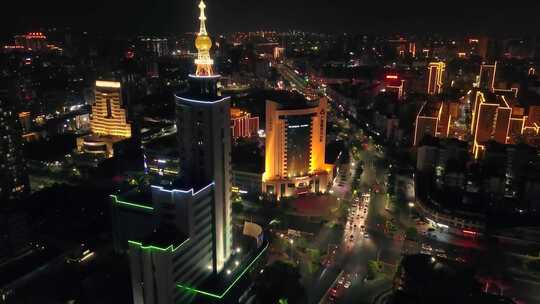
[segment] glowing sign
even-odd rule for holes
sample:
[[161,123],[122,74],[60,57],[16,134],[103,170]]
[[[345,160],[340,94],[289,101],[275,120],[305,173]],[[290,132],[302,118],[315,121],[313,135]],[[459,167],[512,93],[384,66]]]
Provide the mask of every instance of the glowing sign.
[[301,125],[291,125],[287,127],[291,129],[302,128],[309,127],[309,125],[307,124],[303,124]]
[[120,88],[121,86],[120,82],[106,81],[96,81],[96,87],[109,88]]
[[388,75],[387,74],[386,79],[392,79],[397,80],[398,78],[398,76],[396,75]]

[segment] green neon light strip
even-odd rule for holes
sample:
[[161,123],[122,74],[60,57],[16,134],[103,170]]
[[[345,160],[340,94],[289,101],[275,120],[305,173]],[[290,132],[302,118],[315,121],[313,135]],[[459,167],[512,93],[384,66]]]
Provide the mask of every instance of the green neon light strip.
[[151,245],[147,246],[142,246],[144,245],[140,242],[129,240],[128,241],[129,244],[132,244],[137,246],[144,250],[153,250],[165,252],[165,251],[169,251],[174,252],[187,243],[190,239],[189,238],[176,247],[175,247],[172,245],[167,246],[169,247],[163,248],[156,246]]
[[114,199],[115,203],[120,205],[137,208],[147,210],[153,211],[154,209],[153,207],[137,204],[126,202],[118,200],[117,196],[115,195],[110,195],[110,197]]
[[254,264],[262,255],[267,249],[269,244],[267,243],[265,247],[255,258],[238,276],[221,295],[216,294],[209,292],[186,286],[177,283],[177,287],[188,291],[193,292],[207,296],[217,299],[221,299],[225,297],[227,294]]

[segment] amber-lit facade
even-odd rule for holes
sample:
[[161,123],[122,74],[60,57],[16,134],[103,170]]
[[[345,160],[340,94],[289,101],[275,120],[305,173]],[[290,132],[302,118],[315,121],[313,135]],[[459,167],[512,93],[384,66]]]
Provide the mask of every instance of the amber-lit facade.
[[127,138],[131,137],[131,127],[127,120],[126,111],[122,106],[122,100],[121,85],[119,82],[105,81],[96,81],[95,90],[95,102],[92,106],[91,129],[92,133],[103,136],[115,136]]
[[424,136],[428,135],[434,137],[439,137],[443,138],[450,137],[453,133],[452,122],[456,120],[460,113],[459,104],[456,102],[425,102],[419,112],[416,119],[415,130],[413,141],[413,145],[417,146],[423,138]]
[[496,71],[497,64],[495,61],[495,63],[491,65],[487,64],[482,64],[480,68],[480,73],[478,77],[478,87],[483,90],[492,91],[493,91],[495,87],[495,83]]
[[443,74],[445,70],[445,62],[431,62],[428,67],[428,77],[427,90],[427,94],[432,95],[440,94],[442,92],[443,80]]
[[[521,107],[516,101],[518,88],[505,89],[497,88],[495,79],[497,63],[491,65],[482,64],[477,78],[476,89],[471,91],[458,102],[426,102],[420,110],[417,116],[413,143],[416,147],[425,135],[442,138],[447,137],[457,138],[461,140],[471,139],[472,154],[477,158],[482,157],[487,143],[493,141],[502,144],[516,144],[521,142],[537,147],[540,143],[540,106],[532,105],[527,108]],[[461,122],[464,127],[460,129],[455,126],[463,113],[462,108],[466,105],[470,106],[470,120],[465,124]],[[467,130],[465,137],[462,130]]]
[[263,192],[281,198],[312,192],[326,192],[331,179],[331,165],[325,165],[326,123],[327,99],[323,98],[315,102],[308,101],[301,105],[290,105],[268,100],[266,104],[266,139],[265,172],[263,176]]
[[485,145],[488,141],[493,140],[504,145],[508,142],[508,133],[510,125],[510,119],[512,115],[512,109],[504,96],[494,95],[488,97],[480,91],[476,93],[472,114],[472,121],[471,130],[473,138],[473,153],[477,158],[484,149]]
[[131,138],[132,134],[131,126],[127,120],[126,109],[123,108],[121,86],[120,82],[110,81],[96,81],[95,88],[95,101],[92,107],[92,114],[90,122],[91,131],[91,135],[77,139],[78,151],[93,154],[105,154],[106,158],[114,156],[114,145],[119,142],[125,139]]
[[245,111],[241,110],[237,108],[231,108],[231,132],[233,139],[244,138],[249,138],[257,135],[259,128],[259,117],[251,117],[251,114]]

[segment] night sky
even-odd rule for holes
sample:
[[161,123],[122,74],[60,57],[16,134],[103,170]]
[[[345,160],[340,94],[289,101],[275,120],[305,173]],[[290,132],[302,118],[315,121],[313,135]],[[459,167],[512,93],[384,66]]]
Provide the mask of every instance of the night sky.
[[[433,32],[452,33],[468,33],[535,34],[540,32],[540,1],[473,1],[454,1],[332,0],[207,0],[209,21],[209,30],[213,33],[266,29],[286,30],[295,29],[326,32],[377,33],[397,33],[404,32],[427,33]],[[5,36],[16,31],[29,30],[41,26],[70,26],[82,30],[129,34],[138,33],[169,34],[196,30],[197,0],[96,0],[88,1],[74,0],[70,1],[62,0],[49,1],[37,0],[28,0],[8,4],[9,8],[4,6],[0,15],[1,34]],[[511,3],[515,3],[515,7],[507,7]],[[428,7],[426,3],[430,3],[434,7]]]

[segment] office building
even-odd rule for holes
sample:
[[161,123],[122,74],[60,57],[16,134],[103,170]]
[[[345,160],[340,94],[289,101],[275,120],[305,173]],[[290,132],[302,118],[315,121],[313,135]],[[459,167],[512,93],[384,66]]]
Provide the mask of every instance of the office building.
[[472,115],[472,121],[471,130],[473,138],[473,151],[472,151],[476,158],[484,151],[485,145],[487,142],[492,140],[502,144],[508,143],[508,134],[510,127],[510,120],[512,117],[512,108],[504,96],[491,94],[485,94],[479,91],[476,94]]
[[323,98],[313,102],[305,100],[299,96],[283,96],[275,101],[267,100],[266,105],[266,134],[265,171],[263,175],[263,187],[262,191],[277,198],[286,197],[312,192],[317,193],[326,192],[331,179],[331,165],[325,164],[326,124],[327,99]]
[[427,94],[432,95],[440,94],[442,92],[443,80],[443,76],[445,69],[445,62],[431,62],[428,66],[428,75]]
[[245,111],[241,110],[237,108],[231,108],[231,130],[233,139],[244,138],[249,138],[258,135],[259,125],[259,117],[251,117],[251,114]]
[[[428,135],[441,138],[448,137],[464,140],[472,139],[472,152],[476,158],[480,158],[488,141],[495,141],[502,144],[515,144],[523,142],[533,146],[540,146],[540,107],[533,104],[524,107],[517,103],[518,88],[513,87],[509,89],[496,87],[495,79],[497,62],[492,65],[483,64],[477,79],[476,88],[470,91],[456,102],[428,101],[421,108],[417,116],[413,142],[416,147],[424,135]],[[436,69],[432,68],[433,74]]]
[[497,61],[493,64],[482,64],[480,68],[480,72],[477,77],[477,81],[476,86],[478,88],[483,92],[491,92],[496,94],[505,96],[506,98],[513,99],[517,98],[519,89],[516,87],[506,88],[502,88],[497,86],[496,78],[497,72]]
[[77,150],[81,153],[108,158],[113,157],[115,148],[121,142],[132,137],[132,130],[131,125],[127,119],[126,109],[123,104],[122,93],[122,88],[120,82],[112,81],[104,81],[98,80],[95,84],[95,101],[92,107],[92,113],[90,123],[91,134],[77,139]]
[[387,75],[386,74],[384,83],[385,85],[385,91],[395,93],[396,99],[398,100],[402,100],[404,96],[405,93],[404,88],[405,80],[401,78],[397,75],[391,74],[392,75]]
[[481,90],[490,91],[492,92],[495,88],[495,80],[496,74],[497,62],[494,62],[496,63],[490,65],[488,64],[482,64],[480,68],[480,73],[478,77],[478,86]]
[[142,47],[143,52],[148,56],[159,57],[166,56],[170,54],[168,44],[169,46],[169,42],[167,38],[148,37],[141,37],[139,40]]
[[424,136],[428,135],[434,137],[449,137],[452,122],[456,120],[456,117],[452,116],[452,109],[456,107],[453,102],[448,102],[436,101],[438,102],[427,101],[422,106],[417,116],[415,126],[415,131],[413,141],[413,145],[416,146],[420,143]]
[[22,143],[22,136],[16,114],[9,103],[7,91],[2,90],[0,93],[0,201],[5,202],[12,199],[18,199],[29,193],[30,187],[25,162],[23,158]]

